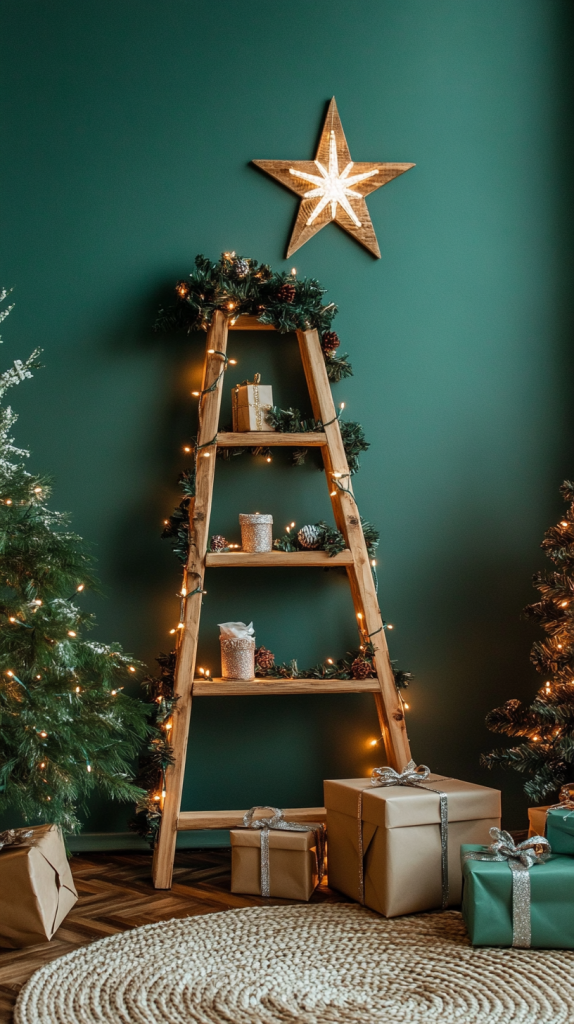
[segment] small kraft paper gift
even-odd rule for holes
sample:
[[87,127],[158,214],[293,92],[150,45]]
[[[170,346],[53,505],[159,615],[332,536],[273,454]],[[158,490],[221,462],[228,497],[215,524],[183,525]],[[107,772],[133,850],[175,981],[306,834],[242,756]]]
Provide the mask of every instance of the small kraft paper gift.
[[500,791],[434,774],[425,766],[411,761],[400,774],[390,767],[375,768],[370,778],[324,781],[324,795],[327,817],[329,885],[385,916],[390,917],[460,904],[462,883],[460,861],[460,843],[487,842],[491,826],[500,826]]
[[58,827],[50,824],[27,829],[18,829],[0,833],[0,946],[18,948],[50,940],[63,920],[77,901],[78,897],[73,881],[61,833]]
[[472,945],[524,948],[574,949],[574,861],[571,857],[554,855],[546,838],[538,834],[516,845],[508,832],[491,829],[491,846],[462,845],[461,850],[463,877],[463,894],[462,913]]
[[272,386],[260,384],[260,374],[255,374],[253,382],[244,381],[232,389],[232,413],[233,431],[237,432],[256,431],[271,431],[275,429],[267,421],[267,413],[273,406]]
[[529,837],[536,835],[545,835],[549,842],[554,853],[574,856],[574,784],[565,784],[560,791],[558,804],[534,808],[529,808]]
[[[244,816],[242,829],[230,829],[232,856],[231,892],[308,901],[323,876],[324,868],[325,826],[321,823],[302,824],[285,821],[282,810],[268,806],[251,808]],[[272,811],[272,817],[254,818],[255,810]]]

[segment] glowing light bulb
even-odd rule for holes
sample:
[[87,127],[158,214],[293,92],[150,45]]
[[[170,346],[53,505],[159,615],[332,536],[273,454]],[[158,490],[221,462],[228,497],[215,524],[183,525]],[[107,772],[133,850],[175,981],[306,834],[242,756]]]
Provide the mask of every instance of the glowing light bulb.
[[362,619],[363,617],[362,613],[357,613],[357,617],[358,619]]
[[372,567],[375,567],[376,565],[377,564],[375,559],[374,558],[371,562]]
[[202,667],[198,668],[198,672],[203,675],[205,674],[205,671]]
[[568,601],[564,601],[561,603],[561,607],[565,607],[567,606],[569,602]]
[[175,634],[176,633],[176,629],[172,629],[168,632],[171,634]]
[[342,411],[345,407],[345,402],[341,402],[340,404],[340,408]]
[[334,471],[333,476],[335,479],[339,479],[341,478],[343,474],[340,472],[335,472]]
[[91,765],[89,764],[87,764],[87,771],[89,774],[92,770]]
[[34,677],[38,680],[39,680],[43,677],[39,674]]
[[229,359],[228,362],[231,365],[237,365],[237,360],[233,359]]
[[314,162],[320,174],[310,174],[289,167],[289,173],[293,176],[316,186],[304,194],[304,198],[318,200],[305,225],[309,227],[325,209],[330,207],[331,220],[335,219],[338,205],[342,208],[357,228],[362,227],[361,222],[349,202],[349,198],[362,199],[362,194],[351,187],[379,173],[377,168],[361,174],[350,175],[353,165],[352,161],[340,172],[335,132],[330,131],[328,170],[318,160]]
[[328,665],[329,664],[334,664],[333,659],[329,658],[327,660]]
[[205,676],[207,679],[210,675],[210,671],[211,670],[207,669],[205,671]]
[[187,446],[184,446],[183,449],[184,452],[189,453],[191,452],[191,447]]
[[331,492],[330,491],[330,496],[335,496],[337,495],[337,491],[335,490]]
[[198,391],[193,391],[191,392],[192,396],[196,397],[200,397],[200,394],[202,394]]
[[39,735],[43,738],[46,738],[48,734],[44,731],[40,731]]
[[10,617],[9,618],[9,622],[14,623],[16,622],[16,618],[12,616]]
[[230,309],[230,310],[235,308],[235,304],[234,302],[230,302],[227,304],[227,308]]
[[214,354],[215,352],[215,350],[213,349],[211,349],[209,350],[208,351],[209,354]]
[[117,690],[112,690],[111,693],[112,696],[116,696],[117,694]]
[[9,677],[13,677],[14,675],[13,671],[11,670],[7,670],[6,673]]
[[159,802],[161,798],[159,795],[155,795],[153,799],[154,799],[155,802]]
[[410,706],[407,702],[403,702],[403,704],[404,708],[408,710],[410,707]]
[[386,628],[391,630],[395,627],[392,624],[388,624]]
[[45,762],[41,762],[39,766],[42,770],[43,769],[46,767],[46,763]]
[[74,631],[69,629],[68,634],[71,638],[72,636],[72,638],[77,636],[77,633]]
[[10,505],[12,504],[12,500],[7,498],[5,503],[8,505]]
[[34,489],[34,493],[39,494],[41,494],[42,490],[42,488],[40,487],[35,487]]
[[184,628],[184,624],[183,622],[179,622],[177,627],[178,629],[182,629]]
[[292,276],[296,276],[297,270],[296,272],[296,268],[293,267],[291,270],[291,274]]
[[171,722],[167,722],[165,726],[166,731],[168,731],[172,729],[172,724]]
[[134,673],[136,672],[136,668],[133,666],[129,666],[127,670],[131,672]]
[[75,691],[76,693],[80,693],[81,691],[79,686],[76,686]]
[[269,455],[266,459],[267,463],[271,463],[272,461],[272,459]]
[[292,522],[290,525],[291,528],[294,528],[296,524],[294,523],[296,522]]
[[568,522],[566,521],[562,521],[560,525],[564,527],[566,527],[568,526]]
[[374,739],[370,741],[369,740],[369,745],[372,747],[376,746],[378,742],[378,740]]
[[202,457],[209,458],[211,453],[209,452],[204,452]]

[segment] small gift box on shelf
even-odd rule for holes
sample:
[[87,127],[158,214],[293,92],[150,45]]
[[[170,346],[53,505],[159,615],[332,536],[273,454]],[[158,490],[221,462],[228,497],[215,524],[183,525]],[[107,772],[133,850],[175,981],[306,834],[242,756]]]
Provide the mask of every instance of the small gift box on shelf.
[[508,833],[493,829],[491,846],[463,845],[461,849],[463,884],[462,913],[472,945],[526,948],[574,949],[574,859],[549,853],[551,844],[542,836],[534,836],[517,845]]
[[50,940],[65,917],[77,901],[77,897],[60,829],[53,825],[44,825],[27,829],[10,830],[0,834],[0,946],[18,948]]
[[269,514],[253,513],[251,514],[239,514],[242,543],[242,551],[252,553],[273,551],[273,540],[272,535],[273,517]]
[[[251,808],[244,817],[244,829],[230,829],[232,856],[232,873],[231,892],[308,901],[323,875],[324,855],[324,825],[320,823],[299,824],[285,821],[281,809],[266,806]],[[272,817],[254,818],[255,810],[272,811]]]
[[232,390],[232,413],[233,431],[237,432],[260,431],[271,431],[275,429],[267,421],[267,413],[273,406],[272,386],[260,384],[260,374],[255,374],[253,382],[244,382],[240,385],[236,385]]
[[220,631],[221,662],[222,668],[221,679],[225,680],[252,681],[255,677],[255,643],[253,623],[247,625],[242,622],[228,622],[219,625]]
[[410,762],[402,773],[386,768],[375,769],[370,778],[324,781],[324,791],[329,841],[329,885],[389,917],[460,904],[461,896],[460,843],[487,841],[490,827],[500,825],[500,791],[430,773],[429,769]]

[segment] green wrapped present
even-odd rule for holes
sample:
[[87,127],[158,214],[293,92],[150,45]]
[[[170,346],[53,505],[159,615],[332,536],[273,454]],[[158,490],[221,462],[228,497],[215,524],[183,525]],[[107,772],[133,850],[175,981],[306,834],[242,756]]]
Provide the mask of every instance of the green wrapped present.
[[554,853],[559,854],[574,856],[574,807],[562,804],[558,806],[550,807],[547,812],[546,827],[546,836]]
[[574,949],[574,858],[550,854],[550,845],[544,837],[534,836],[516,846],[508,833],[492,828],[491,835],[495,841],[491,847],[461,845],[463,880],[462,914],[473,946],[498,946],[502,947]]

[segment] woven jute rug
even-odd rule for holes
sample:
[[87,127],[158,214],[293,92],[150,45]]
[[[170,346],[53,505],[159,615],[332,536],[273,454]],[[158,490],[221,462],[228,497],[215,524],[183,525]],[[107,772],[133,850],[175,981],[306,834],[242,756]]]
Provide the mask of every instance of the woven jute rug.
[[457,1024],[571,1024],[574,1019],[574,952],[471,948],[459,913],[429,914],[386,920],[356,905],[315,905],[243,909],[153,924],[88,945],[39,969],[22,990],[15,1012],[15,1024],[277,1024]]

